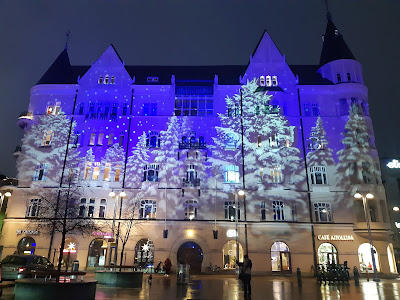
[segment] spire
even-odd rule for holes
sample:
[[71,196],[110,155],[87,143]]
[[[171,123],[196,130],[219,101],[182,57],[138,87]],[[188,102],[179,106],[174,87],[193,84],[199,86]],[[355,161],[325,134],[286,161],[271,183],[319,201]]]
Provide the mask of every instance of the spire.
[[351,51],[344,40],[342,36],[334,24],[332,20],[331,15],[328,9],[327,2],[326,0],[327,12],[327,24],[325,33],[323,37],[323,45],[320,58],[320,66],[324,65],[332,61],[342,59],[355,59],[355,58]]
[[325,0],[326,10],[327,12],[326,15],[329,22],[331,19],[331,14],[329,10],[328,1],[329,0]]
[[37,84],[60,84],[77,83],[77,79],[73,75],[72,69],[66,47],[55,60],[42,77]]
[[67,50],[68,48],[68,43],[70,35],[70,31],[69,29],[66,33],[66,41],[65,48],[63,49]]

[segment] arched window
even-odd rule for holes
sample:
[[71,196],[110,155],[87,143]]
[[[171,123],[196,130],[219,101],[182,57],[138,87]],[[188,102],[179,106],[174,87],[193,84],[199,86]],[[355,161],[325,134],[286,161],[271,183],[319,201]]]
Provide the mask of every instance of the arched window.
[[337,250],[335,246],[329,243],[323,243],[319,246],[318,251],[318,263],[325,266],[329,264],[338,264]]
[[18,254],[22,255],[23,254],[27,255],[34,254],[35,252],[36,243],[34,239],[31,237],[23,237],[18,243],[17,248]]
[[289,247],[283,242],[276,242],[272,245],[271,250],[271,259],[272,271],[275,272],[287,273],[291,273],[291,260]]
[[197,214],[198,204],[197,200],[188,200],[186,201],[185,202],[185,219],[194,220],[192,219],[197,219]]
[[265,77],[264,76],[260,76],[260,86],[265,86]]
[[142,239],[137,242],[137,243],[135,247],[135,253],[134,264],[139,266],[139,268],[143,270],[149,268],[151,271],[151,269],[154,265],[154,242],[149,239]]
[[272,86],[271,85],[271,76],[266,76],[266,84],[264,84],[268,87]]
[[146,165],[144,168],[143,181],[146,181],[157,182],[159,178],[158,179],[159,169],[159,165],[157,164],[149,164],[151,165]]
[[273,76],[272,79],[272,85],[274,86],[278,86],[277,76]]
[[[360,271],[363,273],[372,273],[374,272],[371,251],[371,247],[369,243],[364,243],[359,246],[358,251],[359,260],[360,266]],[[377,252],[375,247],[373,246],[374,257],[376,265],[377,272],[380,272],[380,269],[379,256]]]
[[395,258],[394,253],[393,245],[390,243],[387,248],[388,262],[389,262],[390,272],[393,273],[397,273],[397,269],[396,262]]
[[102,239],[95,239],[89,244],[88,262],[87,266],[90,267],[96,267],[103,266],[105,265],[105,261],[107,250],[107,248],[108,244],[106,240]]
[[160,136],[158,131],[150,131],[148,135],[147,136],[146,142],[146,146],[150,148],[159,148],[160,146]]

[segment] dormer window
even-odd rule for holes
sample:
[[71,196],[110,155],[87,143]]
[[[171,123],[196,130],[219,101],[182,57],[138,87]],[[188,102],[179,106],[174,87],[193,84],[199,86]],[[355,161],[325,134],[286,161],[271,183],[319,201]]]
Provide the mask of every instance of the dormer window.
[[341,83],[342,81],[341,76],[342,75],[338,73],[337,76],[337,83]]
[[260,86],[265,86],[265,77],[264,76],[260,76]]
[[147,77],[147,82],[150,83],[157,83],[159,80],[159,78],[157,77]]
[[271,76],[266,76],[266,84],[265,85],[269,87],[271,86]]
[[273,86],[277,86],[278,85],[277,76],[273,76],[272,79],[272,84]]
[[347,81],[350,81],[348,82],[353,81],[351,79],[351,75],[348,71],[347,76]]
[[335,36],[338,36],[339,34],[338,30],[335,30]]
[[109,84],[109,75],[106,75],[105,77],[104,84]]
[[110,84],[115,84],[115,76],[111,76],[111,80]]
[[98,81],[98,84],[103,84],[103,78],[101,75]]

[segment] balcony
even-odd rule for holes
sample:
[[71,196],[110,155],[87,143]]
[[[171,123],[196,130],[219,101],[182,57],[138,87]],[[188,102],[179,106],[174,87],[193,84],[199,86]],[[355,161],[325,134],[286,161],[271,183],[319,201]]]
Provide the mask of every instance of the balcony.
[[200,179],[198,178],[194,179],[183,179],[183,187],[199,187],[200,185]]
[[196,142],[192,142],[192,143],[189,142],[185,143],[181,143],[180,141],[179,145],[179,149],[207,149],[207,146],[205,142],[200,143]]
[[23,129],[25,128],[32,123],[33,118],[33,114],[32,112],[28,112],[24,111],[26,112],[22,112],[18,118],[17,122],[17,126],[18,126]]

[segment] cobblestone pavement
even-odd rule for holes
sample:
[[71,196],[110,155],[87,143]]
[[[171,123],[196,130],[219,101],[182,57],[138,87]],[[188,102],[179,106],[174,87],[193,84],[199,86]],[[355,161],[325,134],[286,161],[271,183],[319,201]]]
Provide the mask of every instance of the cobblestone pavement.
[[[245,298],[243,290],[237,278],[229,275],[225,276],[221,275],[198,275],[192,276],[188,285],[177,285],[176,276],[172,275],[168,278],[161,275],[153,275],[153,279],[151,283],[147,282],[148,275],[145,274],[142,289],[117,288],[101,285],[97,285],[96,299],[100,300],[115,299],[126,299],[177,300],[181,299],[222,300],[239,300],[243,299],[262,300],[290,300],[294,299],[315,300],[319,299],[326,300],[342,299],[347,300],[366,299],[364,300],[400,299],[400,280],[383,280],[378,283],[372,281],[360,280],[360,287],[355,287],[353,280],[348,284],[344,284],[318,285],[313,278],[304,278],[302,288],[298,287],[296,277],[266,276],[253,276],[252,281],[252,293],[251,298]],[[9,288],[4,290],[2,299],[12,299],[13,289]],[[87,274],[88,279],[94,279],[93,274]]]

